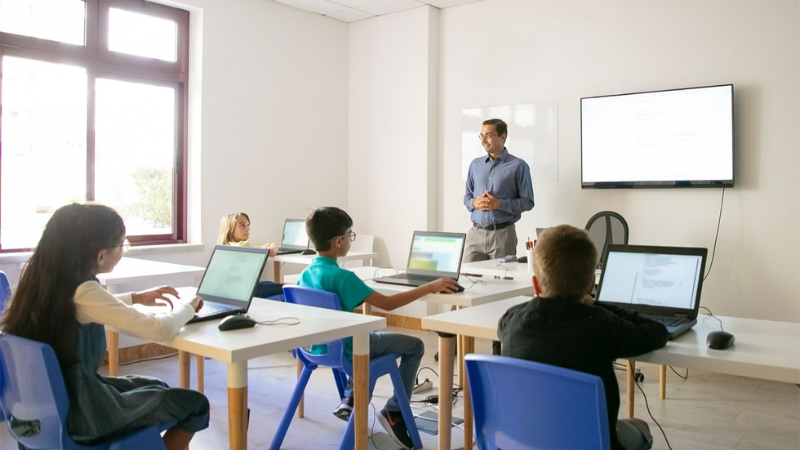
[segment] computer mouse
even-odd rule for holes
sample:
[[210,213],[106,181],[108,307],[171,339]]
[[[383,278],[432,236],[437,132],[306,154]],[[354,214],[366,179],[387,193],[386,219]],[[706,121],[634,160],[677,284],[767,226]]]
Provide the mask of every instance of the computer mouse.
[[526,263],[528,262],[528,258],[527,256],[523,256],[517,259],[518,264],[519,263]]
[[514,262],[518,261],[517,257],[514,255],[507,255],[503,258],[503,262],[507,262],[506,263],[510,262]]
[[707,336],[707,344],[708,348],[715,349],[726,349],[733,345],[735,341],[735,337],[730,333],[723,331],[712,331]]
[[222,331],[234,330],[238,329],[254,327],[257,323],[255,320],[245,315],[237,314],[226,317],[219,322],[218,329]]
[[306,249],[302,251],[301,250],[301,255],[315,255],[317,252],[315,250],[311,249]]
[[[465,292],[464,291],[464,287],[457,283],[456,284],[457,287],[455,293]],[[452,293],[443,291],[439,293],[448,294]]]

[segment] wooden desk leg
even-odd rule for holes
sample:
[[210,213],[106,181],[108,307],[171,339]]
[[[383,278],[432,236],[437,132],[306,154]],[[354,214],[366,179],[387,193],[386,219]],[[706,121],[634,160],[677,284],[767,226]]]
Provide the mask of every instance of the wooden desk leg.
[[228,397],[229,445],[230,450],[247,450],[247,410],[248,398],[247,391],[247,361],[228,364]]
[[281,263],[276,261],[273,263],[274,271],[274,282],[279,283],[281,282]]
[[108,330],[107,333],[108,366],[109,376],[114,377],[118,376],[119,358],[119,335],[117,332]]
[[353,336],[353,367],[354,377],[353,381],[354,393],[354,400],[355,450],[367,450],[368,446],[368,416],[369,394],[369,356],[370,350],[369,337],[369,333],[363,333]]
[[453,355],[456,336],[451,334],[439,333],[439,387],[438,450],[451,450],[452,409],[452,400],[453,360]]
[[627,366],[627,390],[628,412],[628,418],[634,418],[634,406],[635,398],[634,396],[636,387],[635,386],[634,376],[635,372],[635,361],[629,359]]
[[[304,394],[300,399],[297,408],[297,418],[304,418]],[[299,381],[303,368],[303,364],[298,357],[296,360],[296,376]]]
[[463,370],[464,344],[462,335],[457,335],[456,340],[456,350],[455,352],[457,356],[456,361],[456,372],[457,386],[463,388],[464,386],[464,381],[465,375]]
[[660,391],[660,399],[666,399],[666,386],[667,378],[666,365],[659,365]]
[[200,355],[197,355],[197,389],[199,393],[204,393],[204,357]]
[[[472,449],[473,445],[472,439],[473,437],[473,422],[471,401],[471,397],[469,389],[468,377],[466,371],[466,367],[462,359],[463,389],[462,393],[464,401],[464,449]],[[464,356],[470,353],[474,353],[474,337],[466,336],[462,337],[463,343],[462,347],[464,351]]]
[[186,389],[190,389],[191,354],[187,352],[183,351],[179,351],[178,355],[179,365],[179,384],[180,388]]
[[365,302],[361,305],[362,309],[362,313],[365,315],[371,315],[372,307],[373,306]]

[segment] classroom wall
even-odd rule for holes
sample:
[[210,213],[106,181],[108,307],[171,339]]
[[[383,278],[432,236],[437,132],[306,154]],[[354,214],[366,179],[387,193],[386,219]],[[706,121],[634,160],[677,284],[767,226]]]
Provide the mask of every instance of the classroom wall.
[[555,100],[559,109],[559,181],[534,184],[536,207],[517,224],[519,237],[534,233],[534,228],[566,223],[582,227],[593,213],[606,209],[620,212],[630,223],[630,243],[713,247],[722,191],[718,189],[614,191],[580,189],[580,135],[579,98],[587,96],[727,83],[735,84],[736,188],[727,190],[713,270],[704,287],[702,304],[720,315],[800,322],[800,239],[800,201],[798,180],[800,47],[798,3],[794,0],[755,2],[748,0],[569,1],[535,0],[486,0],[441,11],[440,105],[441,229],[449,231],[467,231],[470,217],[461,203],[464,186],[460,173],[461,138],[460,111],[465,108]]
[[349,99],[349,156],[348,211],[353,218],[355,232],[376,235],[374,247],[380,256],[376,263],[382,266],[405,267],[412,230],[436,229],[438,213],[438,151],[437,67],[439,10],[431,7],[421,7],[351,24],[350,34]]

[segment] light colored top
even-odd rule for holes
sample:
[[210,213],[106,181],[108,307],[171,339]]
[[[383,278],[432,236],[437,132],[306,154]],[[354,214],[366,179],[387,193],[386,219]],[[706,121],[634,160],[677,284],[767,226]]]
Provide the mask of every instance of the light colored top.
[[252,245],[249,241],[245,240],[241,241],[228,243],[227,245],[233,246],[248,247],[248,248],[253,246]]
[[195,314],[193,306],[189,303],[175,302],[173,311],[153,314],[139,310],[132,305],[131,294],[112,295],[105,291],[96,280],[83,282],[76,291],[74,298],[77,310],[77,320],[82,324],[95,323],[110,326],[123,333],[135,336],[149,341],[166,341],[173,337]]
[[[534,206],[534,196],[529,166],[525,161],[512,155],[504,148],[503,152],[494,160],[489,155],[475,158],[470,165],[466,183],[466,190],[463,202],[470,213],[472,222],[476,224],[485,226],[494,224],[515,223],[520,220],[522,212],[530,211]],[[473,205],[474,199],[482,195],[486,190],[500,200],[498,210],[484,211],[476,210]]]

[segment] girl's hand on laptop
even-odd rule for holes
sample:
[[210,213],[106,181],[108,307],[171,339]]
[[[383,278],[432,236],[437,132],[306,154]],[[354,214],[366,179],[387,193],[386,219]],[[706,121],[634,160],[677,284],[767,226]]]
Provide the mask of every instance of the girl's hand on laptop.
[[277,252],[277,244],[273,242],[268,243],[261,246],[261,247],[265,249],[269,249],[270,251],[269,256],[275,256]]
[[195,311],[195,312],[199,312],[199,311],[203,306],[203,301],[201,297],[199,296],[195,296],[190,302],[189,300],[189,304],[191,304]]
[[179,298],[178,292],[171,286],[162,286],[144,291],[131,294],[132,303],[148,306],[163,306],[166,302],[173,310],[173,301],[165,295],[169,294],[177,298]]
[[430,288],[430,292],[433,293],[441,292],[452,293],[456,292],[458,289],[458,285],[454,279],[448,278],[441,278],[432,282],[431,282],[426,285]]

